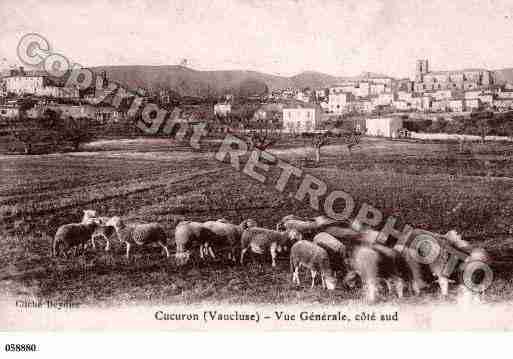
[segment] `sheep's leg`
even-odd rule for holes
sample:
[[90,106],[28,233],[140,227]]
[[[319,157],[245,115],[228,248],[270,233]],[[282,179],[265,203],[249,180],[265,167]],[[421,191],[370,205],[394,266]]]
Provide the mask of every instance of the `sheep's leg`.
[[91,236],[91,242],[93,250],[96,250],[95,237],[96,236]]
[[130,247],[131,247],[130,243],[126,242],[126,257],[127,261],[129,259]]
[[402,278],[397,278],[395,282],[395,284],[396,292],[399,298],[403,298],[404,294],[404,282]]
[[326,281],[325,278],[324,274],[321,274],[322,287],[323,289],[327,289]]
[[203,260],[204,258],[204,245],[206,244],[201,244],[199,249],[200,259]]
[[276,267],[276,261],[277,251],[276,253],[277,248],[277,244],[276,243],[272,243],[274,244],[271,244],[270,250],[272,262],[272,267]]
[[297,283],[298,287],[300,285],[299,272],[299,265],[295,267],[293,273],[293,283]]
[[106,243],[105,250],[106,252],[110,250],[110,239],[108,238],[106,238]]
[[438,281],[439,284],[441,289],[441,293],[442,297],[446,297],[448,294],[449,281],[447,277],[441,276],[439,276]]
[[166,254],[166,257],[169,258],[170,256],[169,250],[168,250],[167,246],[163,244],[163,243],[159,241],[158,244],[162,247]]
[[376,301],[377,293],[377,286],[375,282],[372,281],[367,284],[367,300],[372,303]]
[[412,284],[412,289],[415,296],[419,296],[420,294],[420,287],[418,281],[414,280]]
[[311,270],[311,274],[312,280],[311,285],[311,289],[313,289],[315,285],[315,279],[317,275],[317,272],[315,270]]
[[248,249],[249,248],[244,248],[241,250],[240,263],[241,265],[245,264],[243,263],[244,259],[244,256]]
[[389,295],[393,293],[392,284],[392,283],[391,279],[389,279],[385,280],[385,281]]
[[208,252],[210,256],[214,259],[216,259],[216,257],[213,251],[211,246],[209,245],[211,244],[207,244]]

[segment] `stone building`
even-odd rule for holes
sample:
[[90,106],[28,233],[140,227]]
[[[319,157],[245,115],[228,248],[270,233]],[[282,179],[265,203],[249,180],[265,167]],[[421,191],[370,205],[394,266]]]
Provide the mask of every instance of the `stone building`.
[[320,112],[316,107],[313,106],[309,107],[283,108],[283,132],[288,133],[294,133],[298,134],[306,132],[315,132],[318,127]]
[[469,69],[454,71],[430,71],[428,60],[418,60],[417,62],[414,86],[414,91],[418,93],[429,92],[441,90],[472,90],[488,88],[493,84],[493,77],[491,71],[484,69]]

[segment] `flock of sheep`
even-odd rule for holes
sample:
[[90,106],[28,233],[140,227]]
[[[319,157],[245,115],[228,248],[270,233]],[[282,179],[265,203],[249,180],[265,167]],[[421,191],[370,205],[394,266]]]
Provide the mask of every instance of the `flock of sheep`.
[[[201,261],[224,254],[230,260],[244,265],[244,260],[248,252],[260,255],[269,254],[275,268],[277,255],[281,253],[289,255],[293,284],[300,284],[299,270],[304,267],[310,270],[312,289],[319,274],[324,288],[332,290],[337,286],[337,278],[343,278],[343,283],[349,287],[354,287],[360,283],[365,290],[367,300],[372,302],[377,299],[381,288],[387,289],[389,294],[395,293],[401,299],[406,288],[415,296],[432,283],[438,283],[443,296],[447,296],[450,282],[461,281],[461,267],[449,277],[443,275],[444,262],[420,263],[408,247],[399,251],[376,242],[378,232],[355,221],[351,223],[338,221],[322,216],[309,219],[290,215],[283,218],[276,226],[275,230],[259,227],[255,220],[249,219],[237,225],[223,219],[203,222],[183,221],[176,225],[172,244],[176,248],[175,257],[177,265],[184,265],[194,253]],[[53,255],[57,256],[72,249],[76,250],[90,243],[96,248],[95,238],[102,235],[106,240],[106,251],[110,250],[110,237],[115,233],[119,241],[126,245],[126,258],[130,259],[130,251],[133,246],[159,245],[166,256],[170,257],[168,235],[159,223],[127,224],[118,217],[99,217],[95,210],[85,210],[82,222],[63,225],[57,230],[52,247]],[[455,230],[441,235],[414,229],[407,235],[413,238],[425,232],[435,236],[444,243],[468,254],[467,260],[490,261],[485,249],[470,246]]]

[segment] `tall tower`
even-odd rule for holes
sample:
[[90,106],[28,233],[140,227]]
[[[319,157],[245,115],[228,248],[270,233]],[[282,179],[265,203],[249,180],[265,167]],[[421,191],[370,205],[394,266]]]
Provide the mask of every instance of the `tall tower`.
[[415,78],[416,82],[422,82],[423,80],[423,76],[429,72],[429,67],[428,60],[426,59],[420,59],[422,60],[417,60],[416,65],[416,76]]

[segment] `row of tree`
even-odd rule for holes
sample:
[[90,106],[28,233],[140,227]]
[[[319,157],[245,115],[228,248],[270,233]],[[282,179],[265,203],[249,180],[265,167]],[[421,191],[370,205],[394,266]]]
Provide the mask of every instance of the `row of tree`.
[[456,117],[450,120],[441,117],[435,120],[427,120],[405,121],[404,124],[407,129],[414,132],[435,133],[461,134],[482,136],[483,140],[485,136],[500,136],[513,137],[513,118],[510,116],[502,116],[491,113],[485,113],[481,115],[473,115],[469,117]]
[[28,118],[22,114],[18,120],[10,122],[8,127],[7,132],[12,138],[23,145],[25,154],[32,154],[35,146],[39,145],[50,146],[54,151],[65,147],[70,146],[72,150],[78,150],[81,144],[89,141],[94,138],[94,129],[90,119],[86,118],[63,118],[55,111],[49,109],[44,112],[43,117],[34,119]]

